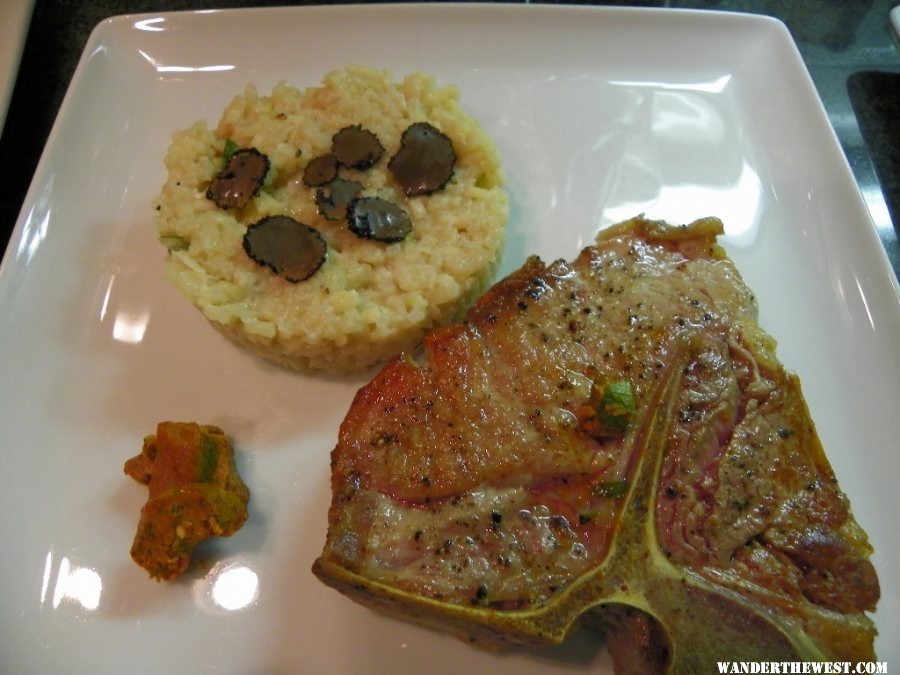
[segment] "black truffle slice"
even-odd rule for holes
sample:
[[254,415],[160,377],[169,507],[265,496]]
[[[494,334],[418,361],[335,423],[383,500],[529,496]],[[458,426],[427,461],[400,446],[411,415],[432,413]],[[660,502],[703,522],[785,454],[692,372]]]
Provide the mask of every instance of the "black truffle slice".
[[338,164],[337,159],[334,155],[329,153],[317,157],[311,160],[306,167],[303,174],[303,181],[307,186],[316,187],[324,185],[336,179],[338,174]]
[[210,185],[205,195],[221,209],[242,208],[259,192],[270,166],[268,157],[254,148],[242,148],[237,150],[231,155],[226,164]]
[[362,191],[362,186],[359,182],[346,179],[338,178],[317,189],[315,199],[319,213],[328,220],[343,220],[347,215],[347,205]]
[[243,238],[243,247],[250,258],[292,283],[297,283],[308,278],[318,270],[325,261],[327,250],[326,242],[317,230],[286,216],[268,216],[249,226]]
[[346,126],[332,137],[332,153],[340,164],[346,167],[361,170],[367,169],[376,163],[383,156],[384,148],[375,134],[359,125]]
[[396,242],[402,240],[411,232],[412,224],[407,212],[399,206],[386,200],[376,197],[361,197],[353,200],[349,205],[347,216],[349,229],[360,237],[386,242]]
[[410,125],[401,135],[401,147],[388,163],[388,167],[397,183],[407,196],[429,194],[444,187],[452,176],[456,160],[456,155],[449,137],[427,122],[420,122]]

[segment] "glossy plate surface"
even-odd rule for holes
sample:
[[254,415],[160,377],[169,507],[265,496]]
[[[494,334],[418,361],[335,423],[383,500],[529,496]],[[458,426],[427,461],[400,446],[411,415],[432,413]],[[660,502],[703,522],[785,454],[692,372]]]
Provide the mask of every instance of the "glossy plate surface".
[[[516,268],[528,254],[573,258],[601,227],[637,213],[682,222],[706,215],[719,215],[729,229],[723,243],[760,298],[762,324],[779,340],[781,360],[800,375],[825,447],[858,517],[875,544],[883,595],[878,614],[880,658],[900,664],[900,546],[893,509],[900,466],[900,311],[897,286],[818,98],[784,25],[768,19],[735,14],[540,6],[382,5],[120,16],[94,31],[46,148],[0,273],[0,527],[3,541],[0,614],[0,670],[7,672],[423,672],[609,672],[609,659],[590,633],[580,631],[562,648],[496,655],[476,651],[448,636],[377,615],[318,583],[309,570],[324,541],[329,498],[329,453],[354,392],[367,378],[308,377],[269,366],[225,342],[163,278],[163,247],[156,241],[150,205],[164,179],[163,157],[172,132],[204,117],[214,124],[228,101],[250,81],[266,94],[279,79],[311,87],[331,68],[357,63],[391,69],[398,77],[418,68],[460,88],[464,107],[478,118],[498,143],[513,208],[503,272]],[[174,584],[152,583],[127,555],[146,491],[122,474],[122,464],[164,419],[193,420],[220,425],[235,438],[240,470],[253,493],[250,521],[237,535],[203,548],[204,566]]]

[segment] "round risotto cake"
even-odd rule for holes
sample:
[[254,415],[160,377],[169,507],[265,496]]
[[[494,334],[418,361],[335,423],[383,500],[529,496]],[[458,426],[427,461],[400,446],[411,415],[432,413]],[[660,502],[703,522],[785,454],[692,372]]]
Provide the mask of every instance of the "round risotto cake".
[[[215,131],[202,121],[174,134],[166,159],[168,177],[155,204],[159,237],[167,247],[166,276],[228,339],[268,359],[298,370],[356,371],[416,345],[427,330],[457,318],[488,285],[499,263],[509,211],[498,151],[476,121],[460,109],[457,89],[437,86],[434,77],[416,72],[395,83],[388,71],[353,67],[330,72],[319,86],[303,90],[283,82],[275,86],[270,96],[260,96],[251,84],[228,105]],[[315,182],[303,173],[311,161],[331,153],[334,134],[348,127],[359,127],[374,134],[385,151],[371,167],[339,166],[339,178],[361,183],[360,197],[378,197],[404,209],[412,227],[401,241],[382,241],[353,233],[346,218],[331,220],[320,215]],[[316,230],[327,247],[322,264],[303,281],[289,280],[275,268],[252,259],[244,239],[249,227],[270,216],[286,216]],[[388,167],[401,145],[401,136],[410,126],[422,122],[451,141],[455,161],[449,181],[430,193],[408,196]],[[246,205],[217,205],[208,193],[235,148],[252,148],[266,156],[269,163],[258,190]]]

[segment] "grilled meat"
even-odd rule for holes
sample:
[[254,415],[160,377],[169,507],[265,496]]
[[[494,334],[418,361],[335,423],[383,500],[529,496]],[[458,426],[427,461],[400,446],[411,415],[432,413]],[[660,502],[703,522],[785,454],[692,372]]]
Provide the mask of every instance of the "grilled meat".
[[341,427],[332,456],[332,492],[327,542],[313,569],[322,581],[362,603],[451,631],[466,640],[487,646],[560,643],[578,620],[598,625],[605,631],[618,672],[631,672],[640,653],[643,672],[704,672],[713,660],[872,660],[875,628],[866,612],[874,610],[880,592],[867,537],[854,518],[821,447],[797,379],[777,362],[774,341],[758,326],[755,298],[716,241],[722,224],[712,217],[679,227],[638,218],[606,230],[572,262],[545,264],[535,257],[490,289],[460,322],[430,333],[419,358],[401,353],[359,391]]

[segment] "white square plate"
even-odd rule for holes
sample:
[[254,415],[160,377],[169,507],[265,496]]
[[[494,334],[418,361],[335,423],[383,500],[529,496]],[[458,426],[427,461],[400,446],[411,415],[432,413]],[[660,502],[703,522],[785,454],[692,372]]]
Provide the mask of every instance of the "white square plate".
[[[164,179],[163,157],[172,132],[204,117],[214,124],[228,101],[250,81],[266,94],[280,78],[306,88],[330,69],[356,63],[392,69],[396,77],[421,69],[459,87],[463,105],[494,136],[504,162],[512,210],[504,273],[517,267],[528,254],[573,258],[601,227],[639,212],[677,222],[714,214],[726,222],[725,246],[760,298],[762,324],[779,340],[782,361],[799,374],[827,451],[858,518],[874,542],[883,591],[878,614],[880,658],[900,664],[900,542],[893,513],[900,466],[900,314],[897,285],[810,79],[783,24],[765,18],[735,14],[555,6],[441,4],[319,7],[146,15],[115,18],[98,25],[87,46],[32,184],[0,273],[0,533],[3,542],[0,613],[0,671],[75,672],[451,673],[513,670],[521,675],[579,670],[608,673],[610,661],[590,633],[580,632],[562,648],[494,655],[477,651],[448,636],[374,614],[318,583],[309,570],[325,539],[330,454],[341,418],[365,378],[308,377],[272,367],[226,343],[163,279],[164,248],[156,241],[150,205]],[[250,520],[236,536],[204,547],[205,566],[174,583],[156,584],[127,555],[146,491],[122,474],[123,463],[164,418],[219,424],[235,438],[241,471],[253,493]]]

